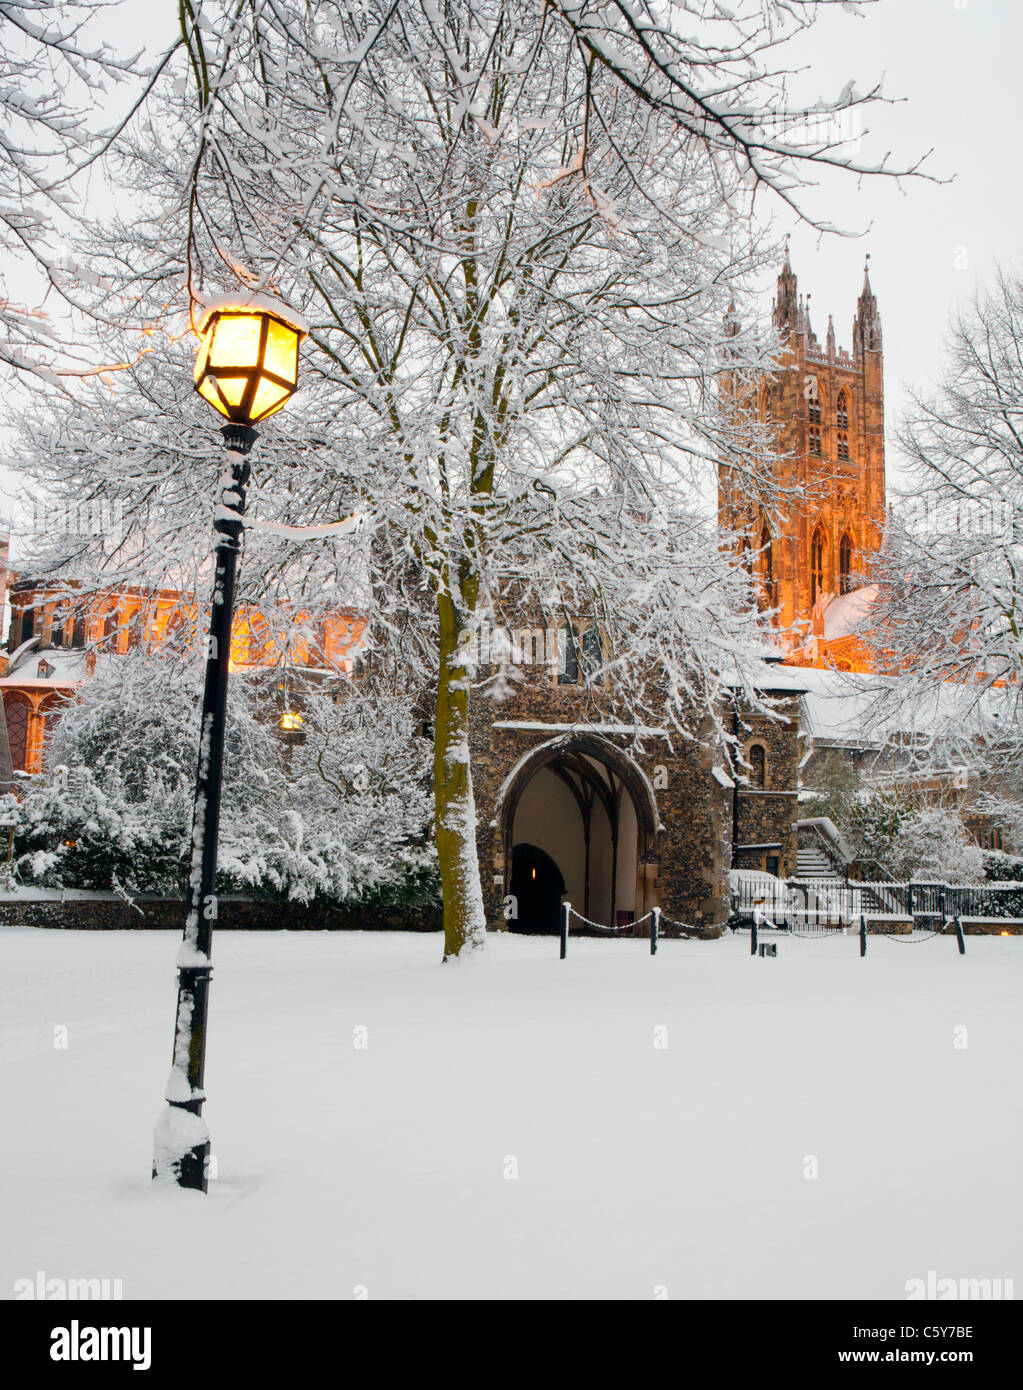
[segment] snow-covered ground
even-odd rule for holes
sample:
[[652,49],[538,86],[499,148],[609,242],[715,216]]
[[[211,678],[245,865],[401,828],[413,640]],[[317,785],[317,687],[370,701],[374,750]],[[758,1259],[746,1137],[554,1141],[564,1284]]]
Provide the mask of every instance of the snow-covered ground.
[[1020,1184],[1023,939],[970,939],[963,959],[950,938],[914,945],[875,940],[861,961],[855,937],[781,942],[776,960],[749,959],[747,939],[665,943],[651,960],[645,942],[574,940],[563,964],[555,940],[493,936],[482,961],[442,968],[440,937],[405,934],[223,933],[216,942],[205,1107],[219,1172],[208,1196],[150,1184],[151,1136],[169,1067],[177,943],[174,932],[79,933],[1,928],[0,1105],[5,1136],[0,1204],[0,1295],[12,1298],[17,1278],[120,1278],[129,1297],[581,1297],[905,1297],[906,1280],[926,1275],[1023,1279]]

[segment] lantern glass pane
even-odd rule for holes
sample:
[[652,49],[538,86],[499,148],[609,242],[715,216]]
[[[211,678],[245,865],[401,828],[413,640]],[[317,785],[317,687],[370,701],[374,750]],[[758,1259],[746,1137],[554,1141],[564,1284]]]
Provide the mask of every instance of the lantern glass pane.
[[254,397],[251,413],[251,417],[254,421],[262,418],[280,408],[287,400],[291,393],[289,389],[264,378],[260,382]]
[[216,408],[220,413],[226,413],[224,406],[217,390],[215,381],[208,377],[198,387],[199,393],[205,400]]
[[211,367],[218,368],[236,366],[241,368],[258,366],[260,336],[262,317],[258,315],[231,315],[222,317],[216,323],[210,358]]
[[194,381],[198,382],[202,376],[208,362],[209,352],[213,331],[212,327],[208,327],[202,336],[194,370]]
[[297,367],[298,335],[291,327],[272,319],[268,321],[268,332],[264,360],[264,368],[294,385],[297,381]]
[[248,383],[247,378],[243,377],[233,377],[229,378],[219,377],[218,383],[224,399],[230,407],[239,406]]

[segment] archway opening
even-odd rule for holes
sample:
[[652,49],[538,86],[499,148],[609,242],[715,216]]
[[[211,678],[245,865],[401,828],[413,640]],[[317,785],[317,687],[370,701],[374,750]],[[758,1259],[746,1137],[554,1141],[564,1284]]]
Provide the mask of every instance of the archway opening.
[[[507,890],[515,900],[515,913],[508,925],[523,931],[555,931],[561,902],[566,898],[578,913],[600,927],[623,927],[647,913],[651,891],[649,858],[656,830],[656,809],[649,785],[637,765],[620,750],[584,736],[537,750],[513,776],[502,808]],[[555,902],[554,888],[561,881]]]

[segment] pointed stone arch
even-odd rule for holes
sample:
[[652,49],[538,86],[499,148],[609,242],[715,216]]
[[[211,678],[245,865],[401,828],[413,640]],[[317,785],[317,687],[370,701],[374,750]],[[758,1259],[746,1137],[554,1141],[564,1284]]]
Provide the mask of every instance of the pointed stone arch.
[[643,918],[651,904],[652,880],[648,871],[660,825],[655,792],[644,772],[629,754],[595,732],[582,731],[553,738],[523,754],[506,778],[497,796],[494,820],[504,868],[504,894],[511,894],[514,865],[522,858],[521,845],[548,855],[564,878],[566,894],[578,912],[603,926],[619,925],[623,917]]

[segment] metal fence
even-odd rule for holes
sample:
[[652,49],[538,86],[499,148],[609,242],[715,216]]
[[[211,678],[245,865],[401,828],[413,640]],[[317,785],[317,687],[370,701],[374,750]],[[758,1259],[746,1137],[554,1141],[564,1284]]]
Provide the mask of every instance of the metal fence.
[[793,879],[771,881],[741,877],[731,887],[731,924],[748,926],[754,919],[788,929],[829,930],[858,924],[861,915],[870,920],[889,920],[923,926],[963,918],[1022,919],[1023,915],[1023,882],[990,882],[978,885],[912,882],[908,883],[843,881],[824,879]]

